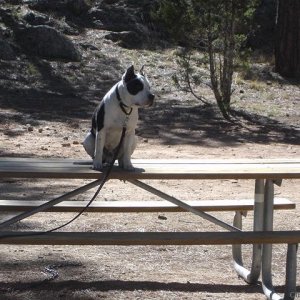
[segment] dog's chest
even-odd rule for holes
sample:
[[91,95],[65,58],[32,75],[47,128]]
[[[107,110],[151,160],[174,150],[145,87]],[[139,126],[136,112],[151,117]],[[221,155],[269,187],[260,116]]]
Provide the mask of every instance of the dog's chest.
[[117,147],[121,138],[122,132],[124,125],[126,128],[126,134],[130,134],[130,133],[134,132],[135,129],[137,125],[138,118],[138,114],[136,109],[134,109],[130,115],[126,116],[124,113],[120,114],[116,114],[108,116],[107,114],[105,117],[104,127],[105,133],[105,148],[110,151],[111,151]]
[[105,148],[109,151],[113,151],[118,145],[121,139],[122,131],[122,129],[118,128],[111,128],[110,130],[106,131],[104,148]]
[[125,125],[129,129],[135,128],[137,126],[138,118],[138,112],[137,108],[133,108],[130,114],[127,115],[118,108],[116,109],[108,109],[105,111],[104,120],[104,128],[109,131],[112,130],[121,130]]

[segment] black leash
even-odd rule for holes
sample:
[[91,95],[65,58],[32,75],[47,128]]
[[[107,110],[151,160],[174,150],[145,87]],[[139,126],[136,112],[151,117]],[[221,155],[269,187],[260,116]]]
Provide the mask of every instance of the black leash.
[[82,215],[86,210],[93,202],[96,198],[100,192],[102,188],[106,182],[113,168],[115,162],[117,158],[123,141],[125,136],[126,130],[126,126],[124,126],[122,130],[122,133],[121,138],[117,147],[115,151],[114,152],[113,160],[112,161],[109,165],[99,186],[97,190],[91,199],[88,203],[76,216],[66,223],[55,228],[47,231],[44,233],[47,233],[55,231],[60,229],[68,225],[74,221]]
[[18,236],[18,233],[14,234],[3,235],[2,236],[0,231],[0,239],[2,238],[11,237],[30,236],[41,235],[59,230],[59,229],[63,228],[71,223],[80,217],[87,209],[93,202],[96,198],[109,177],[119,153],[126,133],[126,124],[125,124],[122,130],[122,134],[118,145],[115,151],[114,152],[113,160],[112,161],[109,165],[99,186],[97,190],[91,199],[88,203],[77,215],[67,222],[66,223],[52,229],[46,231],[40,232],[33,232],[26,234],[19,234]]

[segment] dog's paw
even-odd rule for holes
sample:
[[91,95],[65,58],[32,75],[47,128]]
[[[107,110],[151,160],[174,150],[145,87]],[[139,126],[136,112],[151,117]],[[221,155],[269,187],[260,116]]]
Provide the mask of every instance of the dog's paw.
[[93,169],[98,171],[102,171],[103,170],[103,166],[102,162],[101,162],[94,160],[93,163]]
[[135,169],[131,162],[131,160],[118,159],[118,163],[119,167],[125,170],[130,171],[134,171]]
[[135,170],[134,166],[130,163],[131,164],[123,164],[122,168],[127,171],[134,171]]

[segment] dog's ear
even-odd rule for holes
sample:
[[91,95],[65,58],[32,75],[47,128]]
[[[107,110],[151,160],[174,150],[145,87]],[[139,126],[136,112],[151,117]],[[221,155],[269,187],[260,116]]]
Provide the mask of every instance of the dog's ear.
[[143,76],[145,76],[144,71],[144,69],[145,65],[143,65],[140,70],[140,74]]
[[134,67],[133,65],[129,67],[124,75],[124,79],[125,83],[126,83],[135,78],[136,76],[134,71]]

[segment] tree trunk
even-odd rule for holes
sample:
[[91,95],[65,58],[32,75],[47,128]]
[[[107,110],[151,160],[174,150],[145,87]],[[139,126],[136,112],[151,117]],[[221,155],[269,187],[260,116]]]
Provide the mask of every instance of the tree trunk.
[[291,78],[300,78],[300,0],[279,0],[278,7],[278,12],[276,28],[275,62],[276,73],[277,72],[283,76]]

